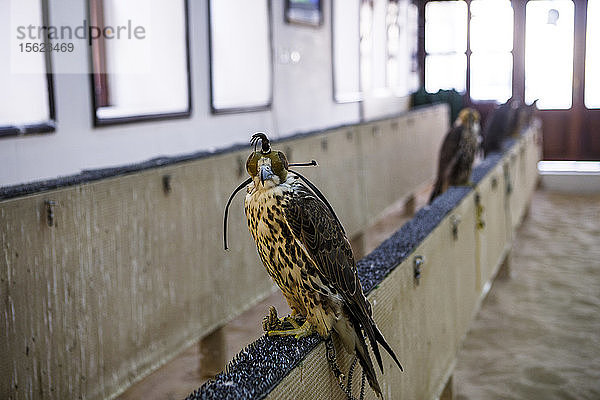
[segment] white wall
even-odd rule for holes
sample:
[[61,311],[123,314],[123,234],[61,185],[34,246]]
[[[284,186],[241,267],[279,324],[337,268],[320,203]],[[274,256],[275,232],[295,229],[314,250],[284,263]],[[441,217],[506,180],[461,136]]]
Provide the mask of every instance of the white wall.
[[[318,28],[283,23],[283,1],[271,1],[273,21],[273,38],[275,70],[274,79],[274,99],[273,110],[277,128],[283,135],[298,131],[305,131],[359,121],[359,103],[336,104],[333,99],[331,33],[331,1],[325,1],[323,21],[323,25]],[[294,52],[300,56],[298,63],[286,58]]]
[[[24,183],[74,174],[81,170],[129,164],[164,155],[175,155],[227,147],[236,143],[247,143],[252,132],[260,130],[271,132],[273,137],[285,136],[301,131],[315,130],[342,124],[358,122],[360,117],[360,103],[336,104],[333,99],[331,59],[331,1],[324,0],[324,24],[317,28],[284,23],[283,1],[271,1],[274,61],[274,83],[273,104],[271,110],[238,114],[212,115],[210,111],[210,97],[207,1],[190,0],[189,4],[192,110],[191,118],[110,126],[98,128],[93,127],[91,86],[89,76],[84,74],[55,74],[55,101],[58,127],[54,133],[0,139],[0,186]],[[87,17],[86,2],[50,2],[50,24],[77,26]],[[88,47],[71,54],[66,70],[88,69],[89,64]],[[401,111],[407,108],[403,102],[394,102],[391,111]],[[293,63],[287,55],[295,51],[301,58]],[[54,58],[56,68],[61,69],[61,61]]]

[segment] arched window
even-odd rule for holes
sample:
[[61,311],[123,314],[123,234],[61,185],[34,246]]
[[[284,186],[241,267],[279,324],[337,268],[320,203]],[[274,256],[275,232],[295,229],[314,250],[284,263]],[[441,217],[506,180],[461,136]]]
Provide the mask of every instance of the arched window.
[[500,102],[504,102],[512,96],[513,46],[513,26],[514,14],[509,0],[471,0],[470,5],[470,47],[471,51],[470,60],[470,95],[473,100],[494,100]]
[[570,0],[536,0],[527,2],[526,10],[525,73],[525,102],[531,103],[538,98],[537,106],[541,109],[570,109],[572,104],[574,29],[574,3]]
[[425,11],[425,87],[427,91],[432,93],[442,89],[454,89],[460,92],[466,92],[467,50],[467,27],[468,7],[466,1],[431,1],[426,4]]

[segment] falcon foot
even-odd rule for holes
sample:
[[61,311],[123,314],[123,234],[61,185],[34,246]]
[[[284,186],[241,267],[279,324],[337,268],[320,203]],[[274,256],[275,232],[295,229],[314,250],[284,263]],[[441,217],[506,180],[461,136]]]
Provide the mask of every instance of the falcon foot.
[[[304,321],[301,327],[290,329],[268,330],[267,333],[268,336],[294,336],[297,340],[308,336],[314,333],[314,329],[312,325],[308,321]],[[289,319],[283,323],[291,323]],[[294,319],[291,317],[285,317],[287,318]]]
[[269,314],[263,318],[263,329],[265,332],[276,331],[284,331],[301,328],[301,324],[305,322],[305,318],[295,315],[287,316],[283,318],[279,318],[275,307],[271,306],[269,310]]

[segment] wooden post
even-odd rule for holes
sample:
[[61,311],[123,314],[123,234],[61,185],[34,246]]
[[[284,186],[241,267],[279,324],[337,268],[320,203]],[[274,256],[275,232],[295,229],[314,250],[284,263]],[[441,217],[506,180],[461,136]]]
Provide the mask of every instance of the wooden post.
[[512,250],[509,250],[506,255],[499,268],[496,277],[496,279],[509,279],[510,277],[511,265],[511,256]]
[[207,377],[213,377],[224,369],[226,362],[226,342],[224,333],[224,329],[220,327],[203,338],[199,343],[200,365],[200,371],[202,376]]
[[453,375],[451,375],[446,383],[446,385],[443,390],[440,396],[439,400],[452,400],[454,399],[453,380]]

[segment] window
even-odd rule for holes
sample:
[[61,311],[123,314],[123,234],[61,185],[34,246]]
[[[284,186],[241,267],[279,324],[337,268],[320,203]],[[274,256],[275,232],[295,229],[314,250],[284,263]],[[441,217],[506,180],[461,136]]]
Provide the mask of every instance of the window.
[[525,82],[525,102],[531,103],[538,98],[537,107],[541,109],[570,109],[572,102],[573,65],[574,23],[574,6],[572,0],[532,0],[527,3],[526,10]]
[[419,85],[419,74],[417,58],[418,28],[418,10],[417,6],[406,0],[389,0],[388,5],[386,19],[387,43],[387,87],[391,89],[397,96],[407,96],[412,92],[417,90]]
[[587,108],[600,108],[600,74],[597,72],[600,71],[600,24],[597,23],[600,21],[600,0],[588,0],[587,19],[586,47],[585,74],[585,104]]
[[512,96],[512,80],[513,58],[512,54],[513,42],[513,11],[509,0],[472,0],[470,7],[471,12],[470,27],[470,47],[472,52],[470,62],[470,97],[475,100],[493,100],[503,103]]
[[126,1],[114,0],[90,0],[90,24],[101,27],[105,33],[92,41],[92,55],[95,113],[95,124],[101,125],[160,118],[188,116],[191,109],[189,74],[187,23],[187,2],[183,0],[130,0]]
[[360,101],[359,74],[359,13],[360,5],[359,0],[333,0],[332,7],[333,74],[334,96],[334,100],[340,103]]
[[371,8],[371,14],[372,20],[370,26],[370,37],[372,41],[370,54],[371,56],[371,75],[367,82],[369,82],[369,89],[376,96],[384,96],[389,94],[387,87],[387,69],[387,28],[386,20],[387,12],[387,0],[373,0]]
[[425,87],[427,91],[432,93],[442,89],[454,89],[461,93],[466,91],[466,77],[467,59],[466,55],[467,45],[467,4],[463,1],[431,1],[426,4],[425,11]]
[[248,111],[264,109],[270,107],[272,96],[272,69],[269,12],[268,0],[210,0],[210,35],[212,112],[227,112]]
[[0,136],[46,132],[54,130],[54,118],[52,84],[52,79],[49,53],[30,51],[21,51],[21,46],[25,47],[29,43],[44,44],[44,37],[28,38],[19,27],[25,27],[32,26],[36,27],[47,26],[47,12],[44,8],[45,3],[40,0],[0,1],[0,26],[9,27],[10,33],[0,37],[0,53],[3,61],[0,65],[0,87],[2,91],[0,98]]
[[372,36],[373,14],[373,5],[369,1],[361,0],[360,11],[360,25],[359,29],[360,35],[360,86],[361,92],[371,91],[372,86],[372,57],[373,40]]
[[[425,87],[428,92],[435,92],[441,89],[454,89],[460,92],[466,92],[467,64],[469,59],[469,96],[475,100],[492,100],[504,103],[512,95],[512,78],[513,11],[509,0],[471,0],[469,7],[465,1],[428,1],[425,8]],[[470,6],[470,21],[467,20]],[[471,45],[467,49],[467,40]]]
[[361,91],[369,96],[382,97],[393,95],[398,96],[406,96],[418,88],[417,39],[418,10],[409,0],[361,0],[360,9],[360,82]]

